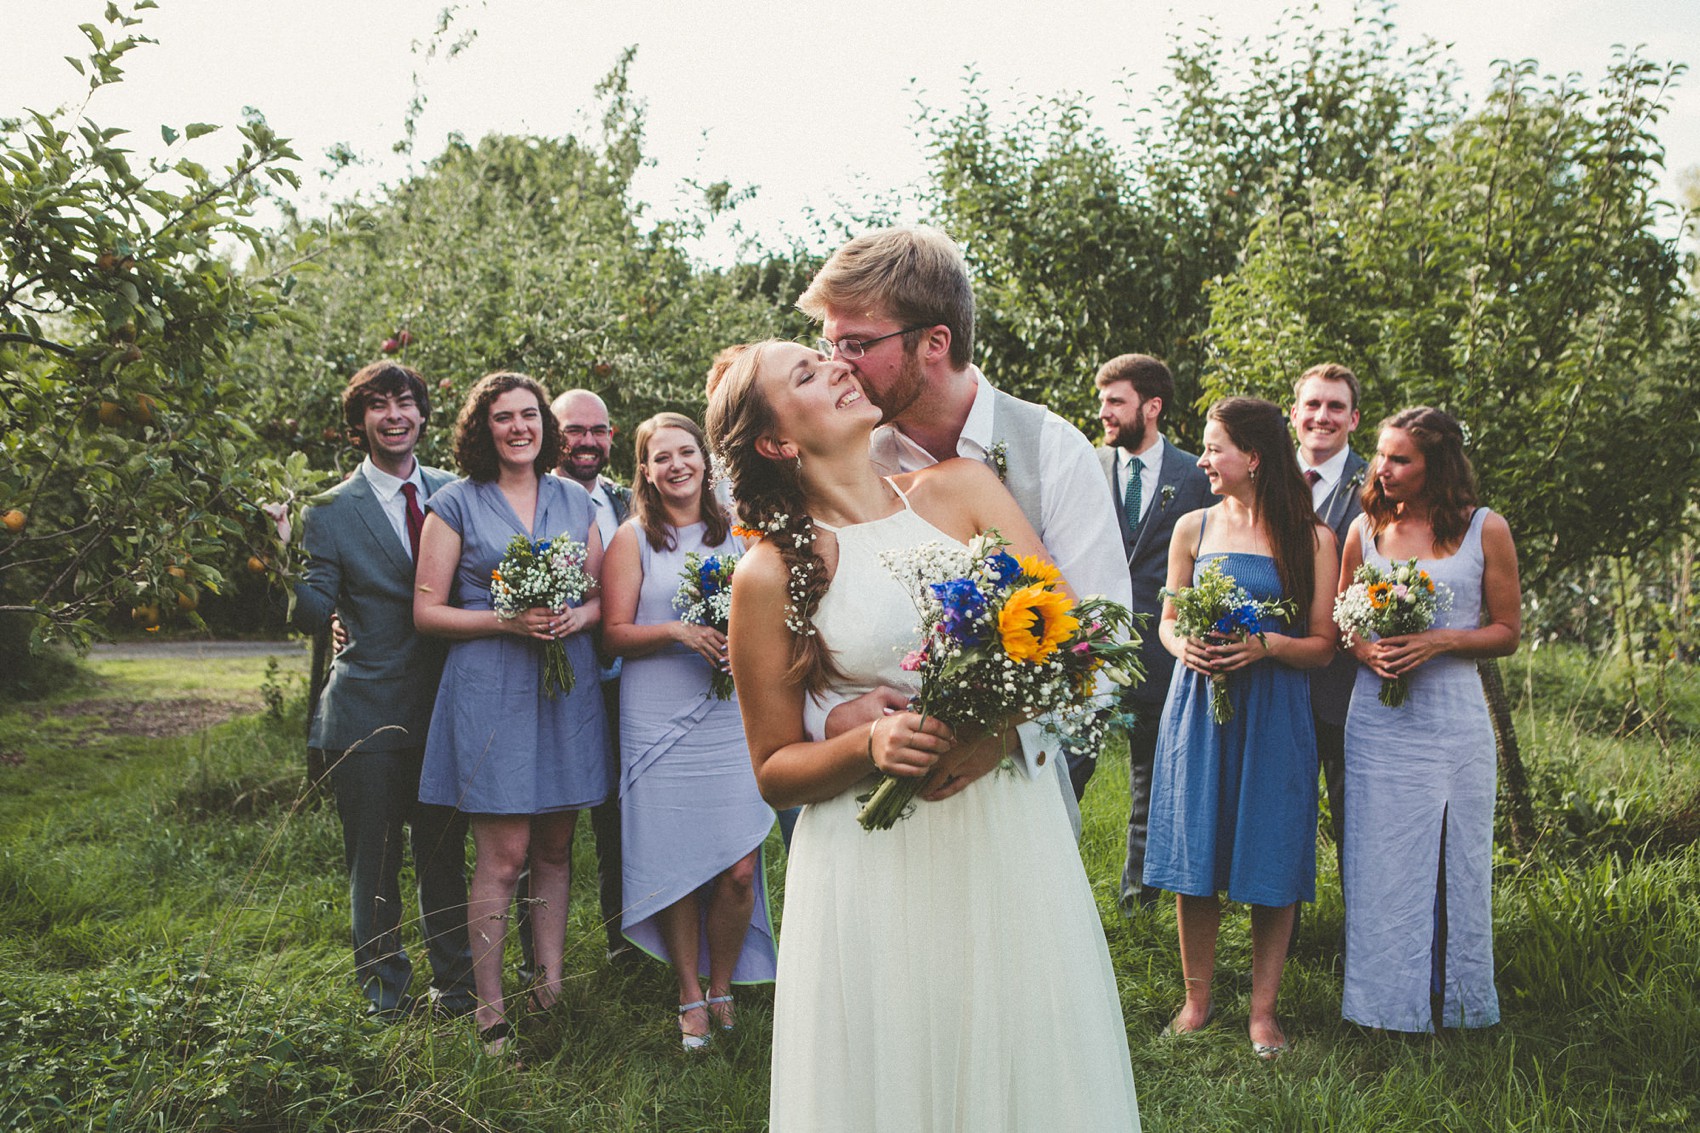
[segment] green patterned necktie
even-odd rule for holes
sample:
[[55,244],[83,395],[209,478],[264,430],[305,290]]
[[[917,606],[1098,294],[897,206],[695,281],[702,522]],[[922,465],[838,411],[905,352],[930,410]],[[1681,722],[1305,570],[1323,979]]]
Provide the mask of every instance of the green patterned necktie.
[[1129,532],[1137,530],[1140,524],[1140,515],[1142,500],[1142,481],[1143,463],[1138,457],[1130,457],[1126,473],[1126,484],[1124,494],[1124,505]]

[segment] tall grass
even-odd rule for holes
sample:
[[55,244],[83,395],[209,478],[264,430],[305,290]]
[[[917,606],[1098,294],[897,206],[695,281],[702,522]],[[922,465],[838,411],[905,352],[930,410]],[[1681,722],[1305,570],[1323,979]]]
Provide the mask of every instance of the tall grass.
[[[743,1130],[764,1128],[771,991],[740,989],[738,1032],[700,1058],[679,1052],[669,977],[653,962],[627,972],[604,964],[588,836],[577,847],[564,997],[550,1014],[523,1020],[518,1065],[484,1056],[465,1021],[415,1020],[387,1028],[365,1023],[351,977],[339,830],[331,807],[299,792],[301,719],[242,719],[192,739],[69,744],[17,715],[0,716],[0,745],[24,753],[24,766],[0,769],[0,1128],[25,1129]],[[1125,920],[1114,910],[1127,802],[1125,754],[1109,749],[1087,796],[1082,847],[1116,966],[1147,1130],[1616,1130],[1700,1128],[1700,1009],[1693,986],[1700,946],[1700,847],[1673,837],[1700,773],[1695,734],[1678,727],[1673,748],[1649,736],[1611,737],[1609,717],[1588,708],[1610,675],[1578,653],[1543,649],[1529,670],[1507,675],[1533,692],[1518,716],[1540,797],[1541,837],[1531,854],[1499,859],[1494,924],[1505,1022],[1491,1030],[1412,1039],[1367,1032],[1339,1020],[1341,903],[1331,846],[1319,851],[1319,902],[1307,909],[1282,990],[1282,1014],[1294,1051],[1272,1067],[1254,1060],[1245,1031],[1250,949],[1245,911],[1229,910],[1220,945],[1217,1025],[1185,1042],[1156,1037],[1182,995],[1172,909]],[[1635,797],[1630,821],[1611,826],[1609,806],[1578,818],[1572,804],[1612,790]],[[770,878],[782,888],[784,862],[775,837],[769,845]],[[1687,673],[1679,691],[1690,711],[1700,695]]]

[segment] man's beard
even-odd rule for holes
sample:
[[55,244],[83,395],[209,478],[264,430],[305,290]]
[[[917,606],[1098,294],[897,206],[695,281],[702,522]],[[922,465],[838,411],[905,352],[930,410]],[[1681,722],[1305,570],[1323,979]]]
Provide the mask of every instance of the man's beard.
[[895,381],[882,392],[876,394],[869,384],[864,383],[864,392],[882,411],[881,425],[889,423],[906,411],[919,397],[925,386],[925,379],[917,352],[905,352],[902,366]]
[[1117,447],[1129,452],[1137,452],[1144,444],[1147,434],[1147,423],[1142,415],[1129,425],[1118,425],[1106,430],[1106,442],[1111,447]]
[[[564,476],[589,484],[594,484],[600,474],[608,463],[608,458],[600,449],[588,447],[579,447],[569,451],[566,458],[557,469]],[[579,465],[575,463],[575,458],[582,455],[595,457],[594,467],[586,474],[581,474]]]

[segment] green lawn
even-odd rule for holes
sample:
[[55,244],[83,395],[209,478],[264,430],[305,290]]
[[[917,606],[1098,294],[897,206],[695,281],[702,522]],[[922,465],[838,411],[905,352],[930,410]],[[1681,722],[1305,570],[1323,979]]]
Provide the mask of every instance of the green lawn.
[[[689,1061],[678,1051],[670,982],[658,963],[621,974],[602,964],[588,836],[579,839],[564,1004],[523,1027],[523,1070],[482,1056],[465,1025],[422,1022],[384,1029],[365,1024],[349,973],[340,836],[332,808],[299,794],[302,753],[298,661],[269,679],[287,694],[282,716],[251,715],[182,736],[135,734],[194,724],[159,720],[147,705],[205,697],[261,706],[264,659],[210,663],[96,662],[91,681],[0,713],[0,1096],[0,1127],[32,1129],[311,1129],[696,1130],[763,1127],[771,991],[741,991],[737,1037]],[[1700,788],[1700,678],[1687,671],[1672,684],[1675,724],[1665,745],[1649,731],[1613,739],[1612,685],[1603,665],[1577,651],[1547,648],[1507,664],[1543,833],[1528,853],[1501,852],[1495,916],[1504,1024],[1489,1031],[1411,1040],[1364,1032],[1339,1020],[1341,908],[1331,846],[1319,851],[1320,901],[1308,911],[1281,996],[1293,1052],[1272,1067],[1253,1060],[1244,1031],[1250,941],[1243,909],[1226,914],[1219,963],[1219,1023],[1184,1043],[1155,1037],[1181,998],[1172,910],[1125,922],[1114,910],[1126,804],[1125,757],[1108,750],[1087,797],[1083,848],[1117,969],[1147,1130],[1395,1129],[1628,1130],[1700,1128],[1700,1010],[1693,987],[1700,958],[1700,854],[1692,840]],[[782,891],[784,858],[770,842],[770,880]]]

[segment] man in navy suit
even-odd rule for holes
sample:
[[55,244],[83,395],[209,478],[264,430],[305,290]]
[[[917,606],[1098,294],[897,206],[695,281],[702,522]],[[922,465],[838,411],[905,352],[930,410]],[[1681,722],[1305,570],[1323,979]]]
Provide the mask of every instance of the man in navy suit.
[[372,1016],[391,1023],[417,1006],[408,991],[413,970],[401,940],[402,904],[399,889],[405,827],[409,825],[425,942],[432,971],[432,1008],[448,1016],[470,1013],[475,1005],[466,924],[465,817],[453,809],[418,802],[421,760],[444,657],[442,643],[416,634],[412,615],[415,559],[425,500],[454,476],[419,464],[414,453],[430,409],[427,387],[416,370],[391,362],[377,362],[356,372],[341,395],[350,441],[367,455],[351,476],[311,502],[304,515],[303,545],[309,560],[304,578],[295,588],[294,624],[308,633],[321,632],[335,613],[348,638],[335,657],[311,723],[309,745],[324,754],[341,819],[349,880],[354,970]]
[[[1311,367],[1296,381],[1290,419],[1296,434],[1299,468],[1311,486],[1313,506],[1319,519],[1333,529],[1338,547],[1343,547],[1350,524],[1361,512],[1360,494],[1367,474],[1367,461],[1349,448],[1349,437],[1359,422],[1359,381],[1355,374],[1343,365],[1328,363]],[[1338,864],[1343,860],[1343,836],[1346,801],[1344,797],[1344,725],[1357,667],[1356,659],[1342,650],[1328,667],[1311,671],[1310,682],[1313,718],[1329,804],[1329,816]]]
[[1163,605],[1158,593],[1166,583],[1170,540],[1177,518],[1211,503],[1208,479],[1197,466],[1197,458],[1165,441],[1159,429],[1165,412],[1175,398],[1173,377],[1164,362],[1145,354],[1123,354],[1103,364],[1095,378],[1106,442],[1097,452],[1112,491],[1133,596],[1132,611],[1149,616],[1142,630],[1141,656],[1146,680],[1123,693],[1123,709],[1133,717],[1128,730],[1131,804],[1119,906],[1125,915],[1156,905],[1157,891],[1143,884],[1142,876],[1158,724],[1175,661],[1160,642],[1156,626]]

